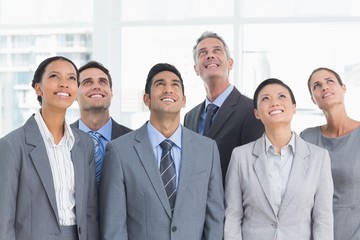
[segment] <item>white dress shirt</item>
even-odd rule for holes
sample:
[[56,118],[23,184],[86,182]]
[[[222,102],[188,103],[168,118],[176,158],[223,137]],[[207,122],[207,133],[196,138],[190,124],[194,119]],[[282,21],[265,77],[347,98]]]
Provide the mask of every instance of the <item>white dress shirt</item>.
[[64,136],[58,144],[54,144],[54,139],[42,118],[40,111],[35,113],[35,119],[40,130],[40,132],[44,141],[48,156],[52,173],[55,192],[60,225],[65,226],[76,225],[75,206],[75,191],[74,170],[70,152],[74,144],[74,136],[68,123],[65,122],[64,130]]

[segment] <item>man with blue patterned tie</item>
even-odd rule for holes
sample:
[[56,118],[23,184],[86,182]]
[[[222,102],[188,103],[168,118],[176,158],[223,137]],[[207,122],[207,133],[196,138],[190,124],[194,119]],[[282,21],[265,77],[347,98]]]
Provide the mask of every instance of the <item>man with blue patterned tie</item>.
[[105,147],[108,142],[122,135],[131,131],[131,129],[119,124],[113,119],[110,116],[109,109],[113,95],[112,88],[112,79],[108,69],[104,67],[101,63],[95,61],[91,61],[79,68],[79,86],[77,99],[80,110],[80,119],[72,124],[73,127],[76,127],[90,134],[93,138],[95,146],[96,162],[96,172],[97,184],[99,184],[100,175],[102,167]]
[[182,78],[178,70],[170,64],[160,63],[152,67],[147,77],[143,101],[150,111],[150,120],[138,129],[107,144],[102,176],[99,188],[99,209],[101,236],[101,240],[116,239],[138,240],[143,239],[170,240],[182,240],[186,239],[199,240],[221,240],[223,236],[224,206],[224,198],[218,149],[215,141],[183,127],[180,123],[180,110],[184,107],[186,100]]

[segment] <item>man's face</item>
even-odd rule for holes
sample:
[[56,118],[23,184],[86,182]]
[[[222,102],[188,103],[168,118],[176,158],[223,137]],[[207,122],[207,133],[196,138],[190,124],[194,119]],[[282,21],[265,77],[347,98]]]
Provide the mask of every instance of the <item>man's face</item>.
[[215,38],[206,38],[201,41],[198,45],[196,49],[195,56],[195,63],[194,68],[197,74],[205,81],[214,78],[228,79],[229,72],[232,68],[233,64],[233,59],[228,57],[226,53],[225,47],[221,41]]
[[180,114],[181,108],[185,106],[186,98],[183,94],[183,89],[182,89],[180,80],[177,75],[172,72],[168,71],[162,71],[155,75],[154,76],[152,81],[150,94],[144,94],[144,102],[146,106],[148,106],[150,111],[154,114],[160,115],[165,114]]
[[97,68],[89,68],[82,71],[79,76],[80,83],[79,88],[77,99],[81,110],[84,111],[95,111],[93,110],[101,111],[108,110],[110,106],[113,94],[112,95],[112,90],[110,87],[110,83],[107,75],[101,70]]

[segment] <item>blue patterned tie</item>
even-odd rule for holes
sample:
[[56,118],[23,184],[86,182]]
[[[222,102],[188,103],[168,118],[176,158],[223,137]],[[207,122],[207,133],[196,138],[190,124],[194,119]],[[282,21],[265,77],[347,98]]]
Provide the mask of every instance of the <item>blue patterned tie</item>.
[[96,174],[96,181],[99,186],[99,184],[100,176],[102,168],[103,162],[104,153],[104,149],[100,141],[101,136],[103,136],[100,133],[92,131],[89,132],[93,139],[95,147],[95,152]]
[[161,176],[170,205],[171,211],[173,211],[175,203],[176,195],[176,174],[175,165],[171,156],[171,149],[174,144],[171,140],[166,139],[161,143],[160,144],[160,145],[162,149],[162,155],[160,165],[160,172]]

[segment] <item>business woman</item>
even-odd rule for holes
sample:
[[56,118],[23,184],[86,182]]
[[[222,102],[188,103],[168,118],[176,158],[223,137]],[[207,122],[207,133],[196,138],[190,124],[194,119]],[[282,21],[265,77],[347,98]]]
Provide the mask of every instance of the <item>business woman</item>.
[[299,135],[305,140],[324,148],[328,150],[330,155],[332,172],[334,183],[333,209],[334,213],[334,240],[355,240],[360,239],[360,152],[359,144],[360,140],[360,122],[350,118],[347,114],[344,100],[346,91],[346,87],[337,73],[331,69],[327,68],[318,68],[313,71],[308,80],[308,88],[313,101],[324,114],[327,122],[323,125],[309,128],[305,130]]
[[64,57],[56,56],[44,60],[36,69],[32,83],[41,106],[40,110],[30,117],[24,125],[0,139],[0,239],[13,240],[80,240],[99,239],[98,233],[97,190],[95,179],[94,152],[93,141],[86,133],[71,127],[65,120],[66,109],[72,105],[76,97],[78,85],[78,70],[72,61]]
[[279,79],[267,79],[260,84],[256,90],[253,99],[255,116],[262,121],[265,127],[265,132],[263,136],[254,142],[235,148],[232,155],[226,179],[225,194],[225,240],[286,240],[290,239],[303,240],[333,240],[333,226],[332,203],[333,188],[329,155],[326,150],[306,142],[291,130],[291,120],[296,111],[296,101],[290,88]]

